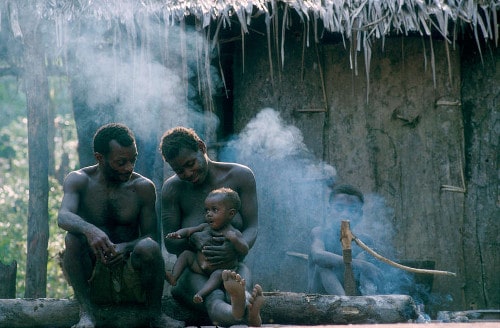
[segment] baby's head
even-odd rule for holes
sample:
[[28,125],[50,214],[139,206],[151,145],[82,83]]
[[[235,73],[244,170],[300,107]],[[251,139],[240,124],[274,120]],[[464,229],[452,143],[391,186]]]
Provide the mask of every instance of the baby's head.
[[209,193],[205,200],[206,221],[208,222],[213,229],[218,230],[227,226],[239,210],[241,206],[241,201],[237,192],[229,188],[220,188],[214,190]]

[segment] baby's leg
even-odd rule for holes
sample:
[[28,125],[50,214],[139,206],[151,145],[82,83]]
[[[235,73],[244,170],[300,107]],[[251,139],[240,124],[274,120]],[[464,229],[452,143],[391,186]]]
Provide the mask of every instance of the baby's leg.
[[196,255],[194,252],[190,251],[183,251],[178,257],[176,262],[175,263],[173,268],[172,273],[168,272],[166,272],[166,278],[170,285],[174,286],[177,284],[177,280],[185,269],[185,268],[189,266],[189,267],[192,266],[196,259]]
[[203,297],[204,297],[214,290],[220,287],[222,282],[222,270],[217,270],[213,272],[212,272],[209,278],[203,287],[203,288],[198,291],[194,297],[193,300],[194,303],[199,303],[203,302]]

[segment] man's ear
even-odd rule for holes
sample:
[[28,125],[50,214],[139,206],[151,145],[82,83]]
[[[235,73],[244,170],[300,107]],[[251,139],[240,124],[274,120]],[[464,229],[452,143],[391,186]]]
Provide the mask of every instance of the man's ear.
[[204,153],[207,153],[207,149],[205,144],[204,142],[200,140],[199,142],[198,140],[198,146],[200,150]]
[[96,159],[98,163],[98,164],[102,164],[104,160],[104,156],[100,153],[99,152],[95,152],[94,155],[94,156]]

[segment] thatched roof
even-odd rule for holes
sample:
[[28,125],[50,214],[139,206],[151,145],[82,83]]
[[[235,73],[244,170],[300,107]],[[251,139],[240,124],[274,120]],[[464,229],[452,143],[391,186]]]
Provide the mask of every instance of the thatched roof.
[[[183,25],[187,20],[196,22],[197,29],[208,31],[205,35],[213,46],[218,44],[219,31],[230,26],[232,30],[241,29],[241,37],[244,41],[245,33],[252,33],[251,25],[258,19],[265,22],[268,41],[274,38],[278,55],[284,63],[285,51],[283,45],[287,29],[291,24],[292,17],[299,17],[308,38],[311,30],[317,43],[325,31],[339,34],[350,45],[352,60],[356,62],[356,51],[364,51],[365,71],[369,76],[372,41],[386,36],[417,34],[430,38],[439,35],[446,40],[446,48],[466,31],[474,36],[481,56],[481,50],[486,42],[498,46],[499,34],[498,15],[500,11],[500,0],[279,0],[125,0],[33,0],[29,1],[5,0],[0,4],[0,14],[9,10],[9,3],[19,6],[35,8],[35,12],[47,19],[55,21],[56,33],[59,39],[65,25],[87,19],[91,22],[98,20],[119,22],[123,26],[133,35],[138,32],[136,27],[151,19],[161,22],[166,26]],[[15,16],[10,8],[11,30],[16,37],[21,35]],[[209,60],[205,60],[205,69],[209,77]],[[268,47],[269,57],[271,59],[271,47]],[[204,54],[208,59],[210,50]],[[58,46],[64,44],[58,40]]]
[[[455,39],[458,27],[470,26],[477,37],[493,41],[497,46],[499,37],[498,12],[500,8],[500,0],[285,0],[281,1],[269,0],[220,0],[214,1],[194,0],[51,0],[46,2],[48,12],[55,14],[61,13],[74,19],[80,15],[90,15],[110,19],[120,13],[122,19],[132,18],[136,15],[153,14],[173,23],[182,21],[188,16],[194,16],[203,28],[214,22],[221,22],[230,25],[233,18],[238,20],[244,32],[248,31],[254,17],[264,14],[269,21],[279,17],[281,23],[285,24],[289,13],[294,10],[304,22],[311,23],[320,22],[327,31],[339,33],[346,38],[351,38],[356,31],[362,39],[371,38],[379,38],[389,35],[405,35],[412,32],[427,36],[436,31],[449,40]],[[283,15],[277,14],[281,10]]]

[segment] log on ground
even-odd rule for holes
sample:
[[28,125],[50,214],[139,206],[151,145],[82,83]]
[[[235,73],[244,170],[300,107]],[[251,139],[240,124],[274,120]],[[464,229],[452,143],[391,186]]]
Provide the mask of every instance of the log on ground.
[[340,296],[281,292],[276,293],[265,293],[266,301],[261,311],[264,324],[315,325],[342,324],[377,323],[397,323],[406,322],[417,318],[417,310],[413,299],[407,295],[384,295],[362,296]]
[[[266,300],[261,311],[264,324],[317,325],[363,323],[390,323],[407,322],[417,317],[416,307],[411,297],[406,295],[345,296],[338,296],[282,292],[264,293]],[[75,300],[61,299],[0,299],[0,328],[16,328],[41,327],[62,328],[70,327],[78,321],[79,306]],[[101,306],[96,315],[99,327],[147,327],[146,314],[146,308],[129,305]],[[207,326],[212,324],[206,314],[193,311],[167,296],[162,300],[162,309],[165,314],[175,319],[180,320],[191,326]]]
[[[0,328],[33,328],[37,327],[64,328],[70,327],[79,321],[79,306],[77,300],[40,298],[38,299],[0,299]],[[120,328],[125,327],[129,328],[134,327],[149,327],[149,323],[147,319],[147,310],[146,306],[131,305],[107,305],[98,307],[96,314],[97,323],[98,327],[111,327]],[[171,297],[165,297],[162,301],[162,312],[169,316],[178,320],[183,321],[190,325],[205,325],[211,322],[206,314],[196,312],[186,307],[182,306]]]

